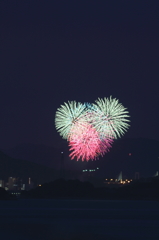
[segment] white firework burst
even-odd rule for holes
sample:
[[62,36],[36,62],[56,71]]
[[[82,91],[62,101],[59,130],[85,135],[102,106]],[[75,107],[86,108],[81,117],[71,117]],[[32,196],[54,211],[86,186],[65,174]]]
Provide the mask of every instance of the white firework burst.
[[55,116],[55,126],[57,130],[64,139],[68,139],[68,137],[70,133],[70,131],[74,123],[75,123],[83,116],[84,116],[86,110],[86,106],[83,104],[79,102],[73,101],[68,101],[68,103],[65,102],[63,106],[62,104],[61,107],[57,109]]
[[93,123],[95,127],[100,133],[102,137],[107,136],[112,136],[113,138],[117,138],[122,136],[126,132],[130,125],[127,123],[131,121],[130,120],[126,118],[131,117],[128,115],[129,113],[125,107],[120,103],[119,104],[119,100],[110,96],[110,98],[103,98],[105,99],[98,98],[93,105],[95,110],[94,109],[93,119]]

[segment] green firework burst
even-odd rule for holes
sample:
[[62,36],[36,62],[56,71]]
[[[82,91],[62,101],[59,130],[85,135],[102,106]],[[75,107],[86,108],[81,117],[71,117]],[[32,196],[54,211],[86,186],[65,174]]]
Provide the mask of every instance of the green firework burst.
[[95,101],[94,108],[94,125],[96,128],[102,135],[111,136],[114,138],[117,138],[122,136],[126,132],[130,125],[127,123],[131,121],[130,120],[126,118],[131,117],[128,115],[129,113],[125,107],[120,103],[119,104],[119,100],[110,96],[110,98],[103,98],[105,99],[97,98],[99,99]]
[[73,101],[68,101],[68,103],[65,102],[63,106],[62,104],[61,107],[57,109],[55,116],[55,126],[57,130],[64,139],[68,139],[68,137],[70,133],[70,131],[74,123],[75,123],[84,115],[86,110],[86,106],[83,104],[79,102]]

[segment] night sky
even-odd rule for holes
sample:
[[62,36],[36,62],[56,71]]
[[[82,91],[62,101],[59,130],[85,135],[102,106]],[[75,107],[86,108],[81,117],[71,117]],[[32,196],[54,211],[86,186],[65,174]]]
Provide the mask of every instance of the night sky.
[[62,139],[55,130],[54,121],[56,109],[65,102],[73,100],[84,102],[94,102],[98,97],[102,98],[112,96],[119,99],[122,104],[129,109],[131,120],[131,127],[123,138],[137,138],[141,137],[159,140],[159,59],[159,1],[126,1],[119,0],[103,1],[40,1],[30,0],[24,1],[8,0],[1,2],[0,24],[1,40],[0,46],[1,50],[0,91],[0,148],[6,148],[13,147],[19,144],[25,143],[44,144],[55,147],[61,144]]

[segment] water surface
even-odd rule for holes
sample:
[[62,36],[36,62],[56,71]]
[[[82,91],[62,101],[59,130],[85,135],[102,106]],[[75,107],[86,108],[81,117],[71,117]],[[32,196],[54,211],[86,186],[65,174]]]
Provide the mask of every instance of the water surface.
[[159,238],[159,202],[155,201],[116,201],[94,200],[37,200],[31,199],[24,200],[20,199],[16,201],[0,201],[0,224],[1,228],[0,235],[0,239],[9,240],[37,240],[63,240],[67,239],[71,240],[75,239],[90,240],[99,239],[108,240],[118,240],[123,239],[138,240],[151,240],[149,239],[158,240]]

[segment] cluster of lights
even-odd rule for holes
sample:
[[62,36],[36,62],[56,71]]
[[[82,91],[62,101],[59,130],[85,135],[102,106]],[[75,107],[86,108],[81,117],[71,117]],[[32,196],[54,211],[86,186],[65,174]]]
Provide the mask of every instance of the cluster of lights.
[[18,192],[14,193],[13,192],[10,194],[15,195],[13,194],[18,195],[22,194],[20,192],[16,193]]
[[88,172],[86,171],[91,172],[92,172],[100,169],[99,168],[98,166],[96,169],[85,169],[81,171],[84,172]]
[[114,183],[112,182],[116,182],[122,184],[127,184],[131,182],[132,180],[133,179],[128,180],[128,179],[123,180],[121,179],[122,180],[114,179],[105,179],[109,185],[110,182]]
[[60,135],[69,142],[70,152],[70,158],[85,161],[97,159],[102,156],[109,151],[112,145],[114,139],[122,136],[128,128],[129,126],[127,117],[129,117],[128,112],[124,106],[115,98],[110,97],[110,98],[99,99],[95,101],[96,102],[91,104],[89,103],[78,103],[75,101],[69,101],[57,109],[55,117],[55,126]]

